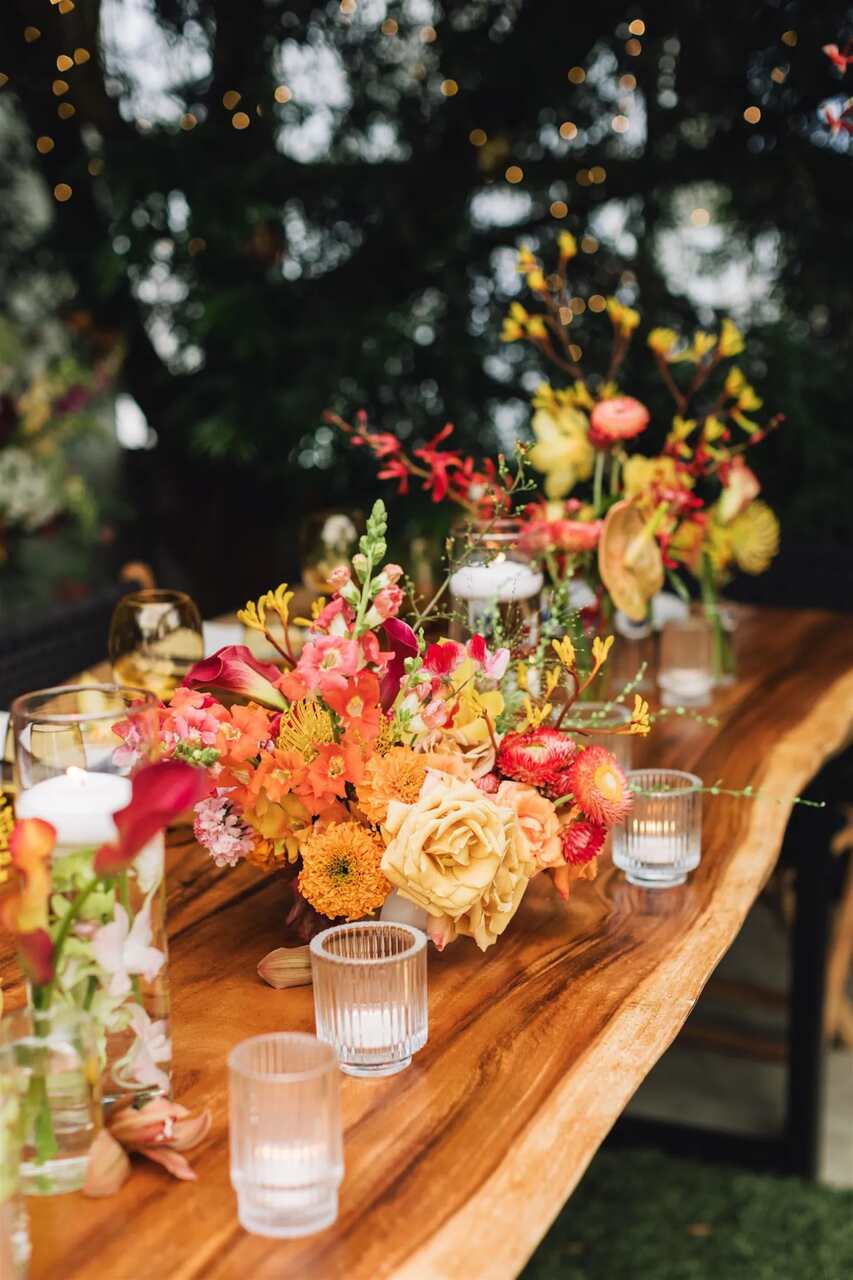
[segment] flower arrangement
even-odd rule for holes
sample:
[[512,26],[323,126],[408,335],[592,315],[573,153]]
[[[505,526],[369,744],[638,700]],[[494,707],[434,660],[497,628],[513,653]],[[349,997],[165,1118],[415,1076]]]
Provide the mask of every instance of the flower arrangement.
[[[240,615],[243,624],[262,633],[280,651],[282,668],[256,661],[244,646],[229,647],[193,667],[160,716],[160,743],[165,755],[206,767],[211,790],[195,807],[195,835],[220,867],[246,861],[263,869],[281,867],[295,879],[294,905],[287,921],[304,941],[331,919],[357,919],[380,910],[394,890],[423,911],[426,930],[439,948],[463,934],[486,950],[508,926],[532,877],[544,870],[565,898],[574,879],[595,875],[595,860],[609,828],[623,819],[633,799],[616,759],[587,735],[562,731],[567,710],[607,661],[611,641],[594,640],[592,669],[582,676],[571,637],[563,636],[542,650],[535,675],[513,669],[508,648],[490,649],[478,634],[464,645],[443,637],[431,643],[398,616],[404,599],[399,565],[385,564],[387,515],[381,502],[376,502],[352,564],[334,571],[332,599],[318,601],[299,657],[290,650],[288,635],[290,593],[284,585],[249,604]],[[637,697],[627,733],[649,732],[648,706]]]
[[69,357],[58,360],[29,378],[23,375],[24,345],[10,325],[0,325],[0,567],[8,558],[12,538],[37,532],[62,517],[71,517],[86,535],[92,536],[97,524],[97,505],[80,469],[69,465],[69,445],[99,430],[93,411],[112,383],[122,355],[119,348],[88,370]]
[[[760,495],[760,484],[745,456],[783,420],[779,414],[762,423],[753,416],[763,403],[734,360],[745,348],[742,334],[730,319],[724,319],[717,334],[698,330],[689,339],[668,328],[652,328],[646,342],[672,406],[671,425],[661,452],[653,457],[629,450],[653,421],[648,407],[621,389],[618,380],[640,323],[640,313],[613,296],[603,304],[613,333],[606,370],[589,375],[580,367],[581,351],[569,335],[574,313],[568,273],[577,248],[573,235],[563,231],[553,272],[527,248],[519,251],[518,262],[531,302],[514,301],[503,324],[503,342],[527,341],[558,370],[568,385],[556,386],[544,380],[533,397],[532,447],[523,451],[529,464],[544,477],[541,498],[523,503],[523,544],[542,561],[553,586],[582,578],[595,593],[596,604],[585,621],[600,632],[615,607],[636,623],[646,620],[651,599],[668,579],[683,598],[688,595],[683,572],[697,578],[708,610],[716,617],[716,596],[736,568],[753,575],[765,571],[779,547],[778,521]],[[381,460],[380,478],[395,479],[402,493],[416,476],[435,501],[452,500],[470,516],[487,516],[512,506],[505,465],[476,461],[446,446],[449,425],[425,447],[408,454],[393,433],[371,431],[363,414],[352,426],[331,413],[327,418]]]

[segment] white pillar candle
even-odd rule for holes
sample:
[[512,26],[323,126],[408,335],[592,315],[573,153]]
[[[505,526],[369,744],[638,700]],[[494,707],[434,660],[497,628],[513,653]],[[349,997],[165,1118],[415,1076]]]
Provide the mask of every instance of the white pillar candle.
[[18,795],[15,807],[17,818],[39,818],[53,825],[57,833],[57,843],[53,856],[60,856],[73,850],[91,846],[97,847],[116,838],[118,832],[112,816],[129,804],[132,792],[130,780],[120,776],[83,770],[72,766],[66,773],[41,781]]

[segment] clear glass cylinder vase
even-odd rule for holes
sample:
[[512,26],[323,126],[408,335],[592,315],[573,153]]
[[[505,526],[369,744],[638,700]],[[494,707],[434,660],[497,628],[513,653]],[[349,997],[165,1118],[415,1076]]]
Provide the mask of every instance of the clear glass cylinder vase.
[[23,1280],[30,1253],[30,1244],[27,1213],[21,1184],[20,1161],[22,1144],[20,1095],[25,1084],[25,1079],[18,1067],[11,1043],[5,1043],[3,1030],[0,1025],[0,1276]]
[[0,1046],[14,1066],[20,1166],[20,1186],[27,1195],[55,1195],[77,1190],[84,1185],[90,1149],[102,1125],[102,1104],[96,1030],[92,1016],[68,1003],[56,1003],[45,1009],[24,1009],[4,1017],[0,1025]]
[[450,631],[452,638],[463,640],[476,633],[495,643],[508,646],[517,657],[533,653],[539,641],[544,579],[533,557],[522,545],[523,522],[507,517],[460,526],[454,532],[455,547],[454,568],[449,581],[449,590],[453,613]]
[[[52,852],[48,926],[53,936],[64,938],[52,986],[59,999],[92,1014],[102,1066],[104,1099],[109,1103],[129,1094],[169,1095],[171,1056],[163,835],[151,839],[126,871],[100,879],[93,866],[97,849],[117,837],[114,815],[129,805],[132,789],[129,773],[149,759],[156,736],[156,700],[151,694],[117,686],[66,686],[25,695],[13,704],[12,717],[17,786],[16,817],[37,818],[53,825],[57,838]],[[41,994],[34,988],[31,1002],[38,1006]]]

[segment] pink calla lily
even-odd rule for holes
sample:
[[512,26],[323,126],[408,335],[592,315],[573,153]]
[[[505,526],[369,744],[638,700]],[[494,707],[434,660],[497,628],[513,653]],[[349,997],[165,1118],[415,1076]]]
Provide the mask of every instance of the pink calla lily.
[[140,770],[132,780],[132,797],[129,805],[115,814],[114,820],[120,836],[116,842],[103,845],[95,854],[94,869],[100,875],[113,875],[127,868],[146,844],[181,813],[192,807],[209,792],[210,782],[206,771],[174,759],[152,764]]
[[380,686],[380,697],[383,710],[388,710],[393,704],[399,690],[404,673],[406,658],[416,656],[419,652],[418,640],[411,626],[397,618],[388,618],[382,625],[389,646],[393,653]]
[[183,681],[184,686],[195,689],[212,688],[241,695],[261,705],[280,710],[286,709],[287,703],[277,684],[282,673],[274,664],[258,661],[245,644],[223,647],[216,654],[193,665]]

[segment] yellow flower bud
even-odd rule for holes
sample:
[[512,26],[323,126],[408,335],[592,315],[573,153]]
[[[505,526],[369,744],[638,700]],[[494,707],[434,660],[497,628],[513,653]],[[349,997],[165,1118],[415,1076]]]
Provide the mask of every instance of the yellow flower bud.
[[537,268],[527,274],[527,284],[530,289],[535,292],[547,292],[547,287],[544,275],[541,269]]
[[576,256],[577,252],[577,242],[575,237],[569,231],[561,231],[558,238],[559,251],[561,260],[565,262]]
[[719,341],[719,351],[721,356],[726,358],[734,356],[743,351],[745,346],[742,333],[729,318],[724,318],[721,325],[721,331]]
[[547,329],[544,319],[540,316],[532,316],[527,323],[527,336],[534,341],[547,339]]

